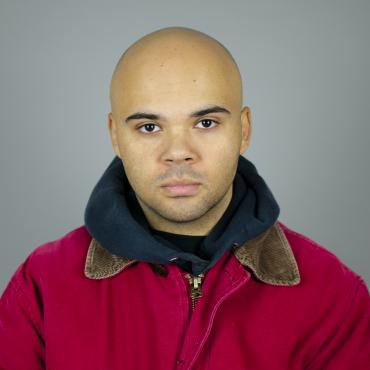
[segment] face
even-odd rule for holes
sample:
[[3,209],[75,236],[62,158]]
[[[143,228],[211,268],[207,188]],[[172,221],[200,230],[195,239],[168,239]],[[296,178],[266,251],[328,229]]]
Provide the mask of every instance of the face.
[[[239,92],[231,78],[224,70],[227,66],[220,64],[187,62],[189,58],[153,57],[149,63],[134,63],[126,65],[121,77],[115,81],[115,92],[113,108],[108,117],[108,124],[114,150],[122,160],[127,177],[147,217],[162,223],[189,224],[203,220],[213,225],[219,219],[231,200],[233,180],[236,172],[238,158],[247,148],[250,132],[249,108],[241,109]],[[164,184],[180,181],[198,183],[184,193],[173,192]]]

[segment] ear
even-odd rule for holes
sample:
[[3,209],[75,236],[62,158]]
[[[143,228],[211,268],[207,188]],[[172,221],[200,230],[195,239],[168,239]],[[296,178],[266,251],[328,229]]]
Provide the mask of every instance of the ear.
[[241,155],[245,152],[249,145],[251,137],[252,131],[252,127],[251,112],[249,108],[250,107],[244,106],[241,112],[242,137],[241,142],[240,153]]
[[108,127],[111,139],[111,141],[113,149],[117,156],[121,158],[121,156],[118,143],[117,132],[118,129],[112,113],[113,112],[109,112],[108,117]]

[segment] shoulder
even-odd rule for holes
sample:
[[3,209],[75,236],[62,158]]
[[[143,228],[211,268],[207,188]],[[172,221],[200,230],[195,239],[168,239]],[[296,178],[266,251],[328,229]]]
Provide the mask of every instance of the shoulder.
[[63,290],[65,286],[73,286],[84,278],[84,263],[88,247],[92,238],[83,224],[58,238],[44,243],[35,248],[18,266],[11,277],[1,297],[0,306],[5,304],[10,307],[14,308],[20,305],[25,312],[27,312],[34,322],[41,327],[42,317],[42,303],[46,297],[50,297],[52,293],[58,295]]
[[92,237],[89,233],[85,225],[82,225],[53,240],[45,242],[34,249],[17,269],[19,274],[22,270],[23,275],[29,275],[36,282],[39,280],[44,283],[47,281],[52,282],[54,277],[73,275],[83,275],[83,268],[86,255]]
[[312,344],[312,352],[309,359],[309,368],[322,369],[327,365],[331,368],[349,368],[350,364],[357,368],[366,362],[369,354],[368,339],[368,333],[370,329],[370,297],[367,285],[361,276],[345,264],[339,257],[316,241],[301,233],[293,230],[279,221],[279,225],[283,231],[289,243],[297,262],[301,277],[301,283],[295,287],[297,294],[295,296],[299,311],[303,312],[303,320],[304,324],[310,334],[307,338]]
[[320,292],[324,294],[324,290],[332,292],[338,291],[347,292],[350,296],[359,284],[365,284],[361,276],[342,261],[336,254],[306,235],[290,228],[279,220],[278,223],[289,243],[297,263],[301,277],[301,281],[302,287],[308,287],[312,286],[316,289],[320,286]]
[[30,256],[33,256],[33,258],[47,258],[60,257],[65,254],[69,254],[77,255],[85,250],[85,247],[88,245],[92,238],[87,229],[85,225],[82,225],[73,229],[61,236],[53,240],[45,242],[37,247],[31,252]]

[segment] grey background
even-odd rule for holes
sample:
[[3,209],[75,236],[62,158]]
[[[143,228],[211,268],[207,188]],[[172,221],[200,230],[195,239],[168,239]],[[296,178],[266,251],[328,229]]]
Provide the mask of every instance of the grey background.
[[33,249],[45,242],[59,238],[69,231],[83,224],[83,212],[91,190],[114,155],[110,142],[106,116],[109,111],[108,88],[112,71],[121,53],[138,38],[158,28],[177,25],[191,27],[210,34],[228,47],[239,64],[244,80],[245,102],[252,110],[253,130],[251,145],[245,156],[253,162],[272,190],[281,208],[280,220],[289,227],[308,236],[335,253],[340,259],[370,282],[370,237],[369,120],[369,28],[370,1],[181,1],[132,2],[118,1],[37,1],[1,0],[0,15],[0,98],[1,120],[0,145],[1,186],[0,199],[1,209],[0,292],[4,289],[14,271]]

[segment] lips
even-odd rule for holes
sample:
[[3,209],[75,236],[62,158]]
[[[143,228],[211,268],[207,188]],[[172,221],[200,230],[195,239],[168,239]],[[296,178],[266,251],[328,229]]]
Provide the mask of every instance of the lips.
[[173,182],[163,185],[162,187],[167,194],[174,196],[188,196],[193,195],[197,193],[200,185],[200,183],[190,182],[182,181],[184,182]]

